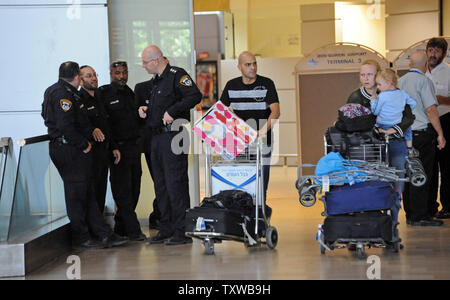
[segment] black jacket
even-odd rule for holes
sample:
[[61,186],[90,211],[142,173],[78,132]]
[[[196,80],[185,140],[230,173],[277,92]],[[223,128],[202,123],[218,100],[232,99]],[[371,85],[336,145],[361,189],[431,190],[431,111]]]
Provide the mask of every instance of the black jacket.
[[150,98],[145,100],[149,100],[147,114],[146,127],[154,129],[160,128],[164,126],[162,121],[165,111],[174,119],[182,119],[188,122],[190,121],[190,110],[201,101],[202,95],[196,85],[184,69],[168,65],[160,76],[156,76],[145,84],[145,88],[150,91]]
[[48,129],[48,133],[51,139],[63,138],[71,145],[83,150],[88,147],[88,141],[92,138],[92,134],[94,127],[90,124],[86,113],[82,111],[86,109],[84,104],[80,101],[80,97],[78,91],[66,81],[60,79],[59,81],[48,88],[44,94],[44,100],[42,104],[42,116]]
[[133,91],[126,85],[122,90],[116,84],[112,83],[112,84],[105,85],[99,88],[98,95],[104,107],[108,117],[108,122],[111,132],[112,143],[113,145],[118,142],[137,140],[140,136],[140,123],[141,121],[138,114],[138,107],[135,102],[135,96]]

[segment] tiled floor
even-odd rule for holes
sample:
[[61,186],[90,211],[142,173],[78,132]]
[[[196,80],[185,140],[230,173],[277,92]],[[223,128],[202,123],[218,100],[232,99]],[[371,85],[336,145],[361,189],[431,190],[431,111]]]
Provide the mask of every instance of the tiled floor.
[[[279,242],[275,250],[270,250],[265,246],[254,248],[245,248],[243,244],[236,242],[224,242],[215,246],[215,255],[210,256],[204,255],[204,247],[198,239],[192,245],[172,246],[152,245],[142,242],[135,242],[123,247],[101,250],[92,250],[69,254],[28,275],[25,279],[66,279],[73,271],[73,262],[67,263],[69,255],[77,255],[80,259],[80,279],[228,279],[232,280],[247,279],[367,279],[368,270],[374,263],[358,259],[354,253],[344,249],[338,249],[321,255],[315,237],[317,226],[324,219],[320,215],[323,208],[320,202],[310,208],[302,207],[298,201],[298,193],[294,186],[296,178],[296,168],[289,167],[272,167],[268,204],[273,208],[272,225],[278,229]],[[375,255],[380,259],[380,279],[450,279],[450,220],[446,220],[444,226],[437,228],[419,228],[406,226],[403,211],[400,216],[400,232],[405,248],[399,253],[393,253],[387,250],[374,248],[365,250],[368,256]]]

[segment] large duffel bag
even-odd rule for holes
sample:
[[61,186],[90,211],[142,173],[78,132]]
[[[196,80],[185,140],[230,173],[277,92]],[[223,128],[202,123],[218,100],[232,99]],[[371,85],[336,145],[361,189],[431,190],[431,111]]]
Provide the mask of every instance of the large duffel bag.
[[187,210],[185,220],[186,232],[211,232],[234,236],[244,237],[244,231],[241,224],[245,224],[246,227],[251,218],[245,216],[241,211],[223,208],[200,207],[196,207],[191,209]]
[[381,239],[389,243],[392,239],[392,219],[389,215],[378,212],[368,212],[362,213],[344,215],[330,216],[325,218],[323,226],[325,243],[333,243],[340,239],[351,240],[351,239],[366,240],[370,241],[371,240]]
[[383,210],[392,208],[396,195],[390,183],[382,181],[368,181],[364,182],[356,183],[352,185],[346,184],[342,186],[334,186],[330,191],[325,193],[326,209],[326,213],[329,215],[336,215],[357,212]]

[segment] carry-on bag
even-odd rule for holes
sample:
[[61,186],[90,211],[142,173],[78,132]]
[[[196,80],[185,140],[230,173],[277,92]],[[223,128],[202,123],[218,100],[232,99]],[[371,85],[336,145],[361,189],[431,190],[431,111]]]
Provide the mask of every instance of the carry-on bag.
[[366,181],[351,185],[347,184],[333,187],[330,191],[325,193],[326,211],[327,215],[336,215],[357,212],[382,210],[386,210],[391,208],[395,200],[396,195],[390,183],[382,181]]
[[331,244],[339,240],[373,240],[378,239],[389,242],[392,240],[392,220],[391,216],[380,212],[367,212],[365,213],[358,213],[345,215],[329,216],[325,218],[323,226],[324,240],[327,243]]
[[244,231],[242,223],[246,227],[250,220],[250,218],[245,216],[241,211],[223,208],[200,207],[197,207],[187,210],[185,219],[186,231],[189,232],[210,232],[233,236],[239,236],[244,237]]

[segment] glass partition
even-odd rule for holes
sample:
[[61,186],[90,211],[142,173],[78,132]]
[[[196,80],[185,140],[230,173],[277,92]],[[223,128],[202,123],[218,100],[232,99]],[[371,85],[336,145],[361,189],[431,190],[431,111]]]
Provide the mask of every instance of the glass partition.
[[11,138],[1,138],[0,143],[0,242],[5,241],[7,238],[12,206],[13,200],[15,177],[17,168],[16,161],[14,157],[14,152],[12,148],[12,142]]
[[43,136],[25,140],[20,150],[17,172],[17,177],[15,185],[12,211],[9,229],[8,239],[12,239],[18,237],[23,234],[49,224],[61,218],[66,217],[66,211],[63,184],[62,180],[50,159],[49,154],[49,145],[48,136]]

